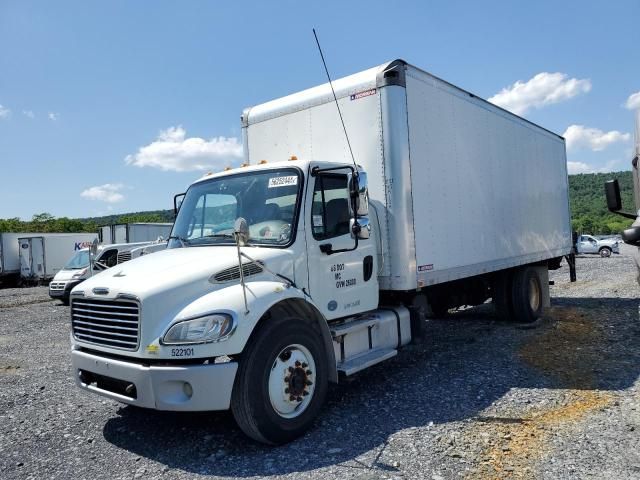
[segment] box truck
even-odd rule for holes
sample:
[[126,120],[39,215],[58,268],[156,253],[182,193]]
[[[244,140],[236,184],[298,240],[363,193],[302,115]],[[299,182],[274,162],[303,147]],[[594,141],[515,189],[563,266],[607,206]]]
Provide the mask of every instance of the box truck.
[[[89,268],[89,247],[78,251],[69,259],[65,265],[54,277],[49,285],[49,297],[56,299],[60,299],[65,306],[69,304],[69,295],[73,287],[79,284],[91,276]],[[93,262],[94,274],[143,255],[166,249],[167,242],[145,242],[103,245],[98,246]]]
[[91,233],[64,233],[56,234],[44,233],[37,236],[23,237],[18,238],[19,250],[20,272],[21,281],[27,283],[35,283],[46,282],[52,279],[58,271],[62,269],[74,252],[88,247],[97,236]]
[[503,319],[532,323],[549,303],[548,270],[557,268],[572,248],[564,139],[400,60],[333,82],[357,166],[352,161],[329,83],[245,110],[241,118],[246,161],[241,167],[207,175],[191,185],[181,200],[167,250],[128,262],[113,272],[99,274],[71,290],[72,362],[78,387],[125,403],[160,410],[201,411],[230,409],[241,429],[251,438],[270,444],[284,443],[304,433],[320,411],[329,384],[396,356],[398,350],[422,334],[425,310],[442,316],[455,306],[481,304],[491,297]]
[[134,243],[151,241],[155,241],[161,236],[164,240],[169,236],[173,223],[127,223],[125,224],[120,224],[106,225],[99,228],[98,232],[100,242],[105,244],[114,243],[120,244],[123,243]]

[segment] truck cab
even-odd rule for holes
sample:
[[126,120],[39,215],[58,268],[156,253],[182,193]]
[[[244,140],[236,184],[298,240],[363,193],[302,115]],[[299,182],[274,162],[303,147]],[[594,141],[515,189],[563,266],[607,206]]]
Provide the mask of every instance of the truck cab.
[[[231,407],[240,426],[252,437],[268,443],[280,443],[300,434],[319,410],[329,381],[337,381],[339,368],[352,373],[391,356],[411,339],[409,313],[405,307],[378,311],[377,253],[375,232],[368,218],[366,174],[349,164],[309,162],[299,160],[245,167],[206,176],[191,185],[181,203],[167,250],[120,265],[88,279],[71,291],[73,362],[80,387],[126,403],[165,410],[219,410]],[[247,226],[244,240],[239,243],[236,222],[241,217]],[[265,425],[255,425],[255,418],[265,418]]]

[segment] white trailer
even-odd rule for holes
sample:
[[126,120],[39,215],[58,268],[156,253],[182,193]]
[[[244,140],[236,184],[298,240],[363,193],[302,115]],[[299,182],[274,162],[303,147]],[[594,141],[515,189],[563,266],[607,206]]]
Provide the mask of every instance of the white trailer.
[[159,236],[165,239],[169,236],[173,223],[129,223],[125,224],[120,224],[106,225],[99,228],[99,236],[101,243],[105,244],[114,243],[118,244],[125,243],[149,242],[158,240]]
[[242,430],[256,440],[272,444],[286,442],[304,433],[320,411],[329,384],[395,356],[398,350],[422,334],[425,311],[444,316],[451,307],[480,304],[491,297],[501,318],[522,322],[534,322],[549,303],[548,269],[556,269],[572,249],[564,139],[399,60],[335,81],[335,88],[358,167],[352,161],[329,84],[247,109],[242,116],[246,163],[240,168],[207,175],[190,186],[181,202],[167,250],[122,264],[117,274],[98,274],[71,291],[72,360],[79,387],[122,402],[148,408],[187,411],[230,409]]
[[35,236],[18,238],[20,265],[20,275],[23,282],[45,282],[50,280],[63,268],[74,253],[90,246],[93,240],[97,238],[96,234],[88,233],[62,233],[58,234],[45,233]]
[[18,239],[42,235],[41,233],[0,233],[0,284],[14,285],[20,277],[20,267],[19,246]]

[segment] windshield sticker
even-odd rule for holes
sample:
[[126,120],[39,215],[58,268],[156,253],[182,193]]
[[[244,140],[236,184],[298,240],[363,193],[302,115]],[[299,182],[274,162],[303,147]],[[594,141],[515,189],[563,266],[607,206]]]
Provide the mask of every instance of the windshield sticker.
[[322,227],[323,225],[323,219],[322,215],[313,215],[313,226],[316,227]]
[[298,181],[297,175],[291,175],[293,176],[288,176],[276,177],[270,178],[268,184],[268,188],[271,188],[287,186],[292,186],[297,185]]

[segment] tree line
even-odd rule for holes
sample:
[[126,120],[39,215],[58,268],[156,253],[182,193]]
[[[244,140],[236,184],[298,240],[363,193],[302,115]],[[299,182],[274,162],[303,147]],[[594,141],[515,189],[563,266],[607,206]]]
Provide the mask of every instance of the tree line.
[[[630,225],[631,221],[607,211],[604,189],[604,181],[614,178],[619,180],[624,209],[633,211],[633,181],[631,171],[622,172],[569,175],[569,191],[573,230],[579,233],[594,234],[606,234],[619,233]],[[31,220],[26,221],[16,218],[0,219],[0,232],[61,232],[97,232],[99,226],[121,223],[150,222],[173,222],[174,214],[172,210],[156,210],[98,217],[79,218],[75,219],[64,217],[57,218],[48,213],[40,213],[33,216]]]

